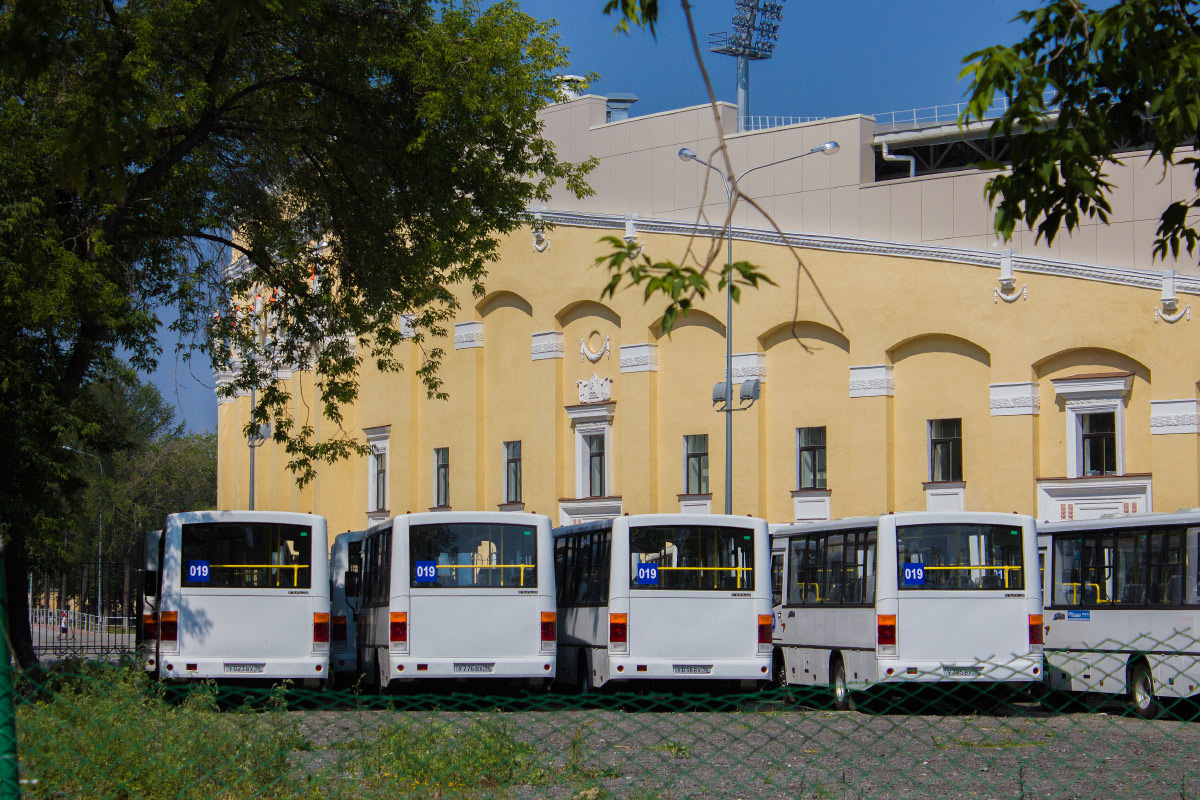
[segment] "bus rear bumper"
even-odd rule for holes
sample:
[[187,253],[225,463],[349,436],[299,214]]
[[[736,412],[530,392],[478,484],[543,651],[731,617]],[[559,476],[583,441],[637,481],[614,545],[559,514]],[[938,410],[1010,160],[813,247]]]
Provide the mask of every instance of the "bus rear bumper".
[[501,657],[421,658],[408,655],[389,654],[387,672],[391,680],[401,679],[454,678],[550,679],[556,674],[556,654],[515,657]]
[[328,654],[322,654],[309,657],[279,658],[208,658],[188,657],[185,653],[162,657],[159,667],[159,677],[163,679],[325,679],[329,670]]
[[986,661],[964,660],[946,662],[880,659],[878,680],[882,682],[918,682],[922,683],[947,682],[1038,683],[1043,681],[1043,656],[1039,653],[1026,656],[1017,656],[1001,661]]
[[697,658],[681,659],[640,659],[635,656],[609,654],[608,681],[648,679],[656,680],[701,679],[728,681],[761,681],[769,679],[772,658],[770,653],[753,657],[736,659]]

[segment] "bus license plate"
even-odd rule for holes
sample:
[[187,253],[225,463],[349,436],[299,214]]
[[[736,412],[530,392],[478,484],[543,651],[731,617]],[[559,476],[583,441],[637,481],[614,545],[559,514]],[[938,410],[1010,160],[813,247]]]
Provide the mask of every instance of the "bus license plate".
[[456,662],[453,666],[454,672],[459,673],[491,673],[494,668],[494,663],[462,663]]
[[943,668],[943,673],[945,677],[979,677],[982,673],[982,667],[953,667],[947,666]]
[[265,663],[224,663],[224,671],[227,673],[263,673],[265,668]]
[[711,673],[712,665],[681,665],[677,664],[672,666],[674,674],[691,675],[706,675]]

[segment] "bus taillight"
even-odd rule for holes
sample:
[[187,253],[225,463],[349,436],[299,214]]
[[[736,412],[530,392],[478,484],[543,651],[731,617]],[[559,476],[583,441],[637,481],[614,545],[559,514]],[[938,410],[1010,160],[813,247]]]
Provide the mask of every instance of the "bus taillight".
[[543,611],[541,614],[541,643],[547,643],[556,642],[556,612],[547,612]]
[[1044,643],[1043,630],[1043,615],[1037,614],[1031,614],[1029,617],[1028,629],[1029,633],[1029,643],[1033,648],[1040,649]]
[[770,652],[770,648],[772,641],[773,616],[769,614],[760,614],[758,617],[758,638],[759,652]]
[[157,639],[157,623],[154,614],[145,614],[143,617],[143,638],[147,641],[152,641]]
[[322,643],[328,645],[330,638],[330,613],[313,612],[313,643],[318,644]]
[[390,612],[390,641],[394,643],[407,643],[407,612]]
[[627,614],[623,613],[610,613],[609,638],[609,642],[611,649],[618,651],[625,651],[627,648]]
[[160,616],[160,640],[164,642],[177,642],[178,620],[178,612],[172,611],[163,611]]
[[879,654],[884,655],[896,655],[897,630],[896,615],[877,615],[877,642]]
[[347,639],[347,618],[343,615],[335,615],[331,617],[331,640],[335,642],[345,642]]

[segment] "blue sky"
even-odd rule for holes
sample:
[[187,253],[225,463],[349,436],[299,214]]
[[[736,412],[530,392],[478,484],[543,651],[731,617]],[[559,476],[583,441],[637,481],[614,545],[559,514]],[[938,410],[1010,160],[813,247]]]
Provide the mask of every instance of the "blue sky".
[[[833,116],[854,113],[870,114],[961,102],[967,85],[957,79],[964,55],[989,45],[1016,42],[1024,28],[1010,22],[1021,9],[1037,7],[1037,0],[911,0],[901,3],[878,0],[846,0],[820,3],[807,0],[785,0],[779,40],[773,59],[752,63],[750,76],[751,114],[790,116]],[[572,73],[598,73],[589,91],[596,94],[633,93],[639,97],[630,114],[639,115],[704,103],[707,99],[677,0],[662,0],[657,40],[642,31],[613,35],[613,18],[602,15],[604,0],[521,0],[523,10],[540,19],[557,18],[561,40],[571,50]],[[216,406],[211,375],[201,355],[190,365],[174,357],[172,340],[164,325],[163,354],[153,380],[192,431],[216,429]],[[708,34],[729,30],[735,0],[693,0],[693,11],[702,49],[706,50]],[[735,101],[735,59],[704,52],[718,99]]]

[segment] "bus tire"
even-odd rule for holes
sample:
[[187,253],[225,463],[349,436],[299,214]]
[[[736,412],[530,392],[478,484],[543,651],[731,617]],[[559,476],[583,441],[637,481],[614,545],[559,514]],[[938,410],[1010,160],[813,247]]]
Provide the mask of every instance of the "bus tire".
[[830,672],[830,686],[833,696],[833,708],[838,711],[850,711],[855,710],[855,704],[847,682],[845,666],[842,658],[839,654],[832,657]]
[[1157,717],[1159,713],[1159,706],[1155,696],[1151,671],[1146,661],[1138,659],[1131,667],[1129,671],[1128,688],[1128,701],[1134,713],[1145,719],[1152,719]]
[[775,650],[773,655],[772,668],[772,679],[771,683],[777,688],[782,688],[788,685],[786,661],[783,654],[780,650]]

